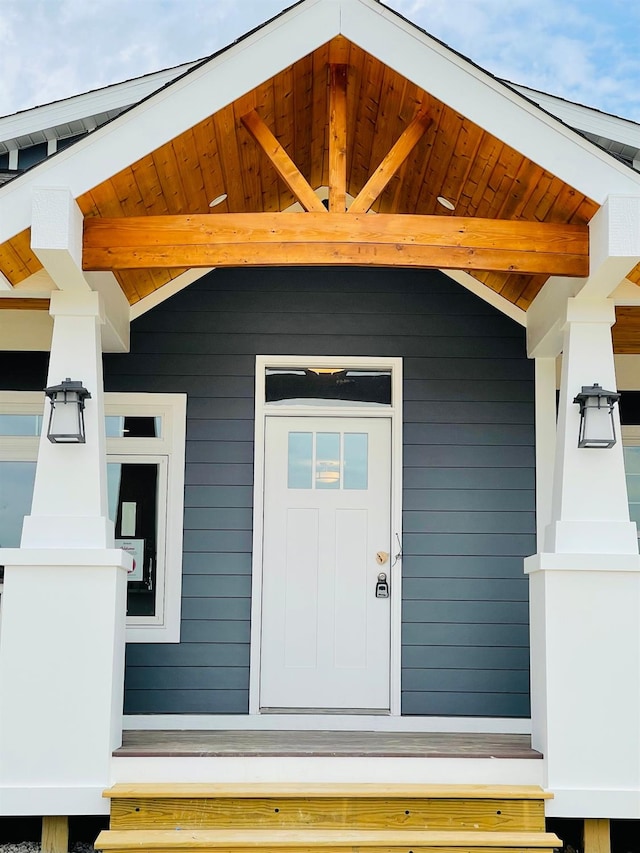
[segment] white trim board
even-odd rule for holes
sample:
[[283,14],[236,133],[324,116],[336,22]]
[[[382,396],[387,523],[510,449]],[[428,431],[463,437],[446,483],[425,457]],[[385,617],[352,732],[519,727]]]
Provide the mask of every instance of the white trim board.
[[327,731],[441,733],[506,734],[531,734],[531,720],[527,718],[441,717],[422,717],[412,716],[333,714],[329,715],[301,714],[191,715],[158,715],[124,715],[123,730],[172,731],[188,730],[199,731],[217,731],[221,730],[248,731]]
[[409,758],[359,757],[241,757],[199,757],[143,758],[113,757],[111,761],[111,784],[130,782],[143,783],[195,782],[210,783],[213,778],[217,783],[266,782],[303,783],[307,782],[409,784],[492,784],[544,786],[544,760],[536,759]]
[[[250,663],[249,710],[251,714],[258,714],[260,706],[260,667],[262,620],[262,584],[265,418],[271,416],[381,417],[391,419],[391,531],[392,545],[402,533],[402,359],[386,357],[320,356],[257,356],[255,371],[254,497],[252,558],[251,644]],[[270,406],[265,405],[265,372],[268,367],[297,367],[302,366],[383,369],[390,369],[392,377],[392,406],[374,408],[360,407]],[[402,598],[400,569],[396,569],[396,574],[392,581],[393,593],[391,597],[390,702],[390,714],[401,715],[401,615]]]

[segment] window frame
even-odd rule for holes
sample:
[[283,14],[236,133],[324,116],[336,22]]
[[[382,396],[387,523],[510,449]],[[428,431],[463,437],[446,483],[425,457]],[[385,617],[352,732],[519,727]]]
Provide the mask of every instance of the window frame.
[[[134,643],[180,643],[183,526],[186,434],[186,394],[125,393],[109,392],[104,394],[106,416],[141,417],[160,417],[162,421],[161,436],[156,438],[138,437],[110,437],[106,439],[107,462],[154,463],[159,465],[158,520],[158,557],[162,553],[162,563],[159,558],[156,570],[156,614],[152,616],[127,616],[126,641]],[[47,415],[42,392],[0,391],[0,414]],[[37,461],[39,435],[29,436],[0,436],[0,461]]]

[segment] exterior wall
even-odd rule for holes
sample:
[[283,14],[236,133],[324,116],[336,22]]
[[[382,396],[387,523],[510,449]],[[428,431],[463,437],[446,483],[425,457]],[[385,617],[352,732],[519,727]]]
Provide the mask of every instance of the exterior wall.
[[182,639],[180,645],[133,645],[128,648],[125,713],[247,713],[248,702],[255,354],[403,356],[404,360],[403,714],[528,717],[528,602],[521,558],[535,552],[533,364],[526,359],[523,329],[437,272],[342,268],[290,269],[217,270],[133,323],[131,355],[105,355],[105,383],[108,391],[187,392],[188,404]]

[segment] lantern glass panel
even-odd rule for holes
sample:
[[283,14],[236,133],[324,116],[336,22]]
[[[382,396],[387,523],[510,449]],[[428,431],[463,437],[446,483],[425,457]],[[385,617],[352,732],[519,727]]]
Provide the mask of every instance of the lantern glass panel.
[[612,447],[616,441],[612,409],[605,399],[593,396],[586,399],[585,403],[581,426],[581,432],[579,446],[584,447]]
[[50,440],[56,443],[81,443],[85,441],[84,432],[84,420],[78,394],[74,392],[61,392],[56,393],[52,401],[52,407],[48,433]]

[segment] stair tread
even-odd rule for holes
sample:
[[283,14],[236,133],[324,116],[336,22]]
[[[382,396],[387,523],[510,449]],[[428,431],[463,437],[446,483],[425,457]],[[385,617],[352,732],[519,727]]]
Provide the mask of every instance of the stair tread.
[[246,847],[273,845],[283,847],[304,845],[310,847],[359,845],[364,846],[421,846],[528,847],[549,848],[561,846],[561,840],[554,834],[545,832],[444,830],[428,831],[411,829],[399,830],[363,830],[267,829],[262,828],[249,830],[212,829],[202,830],[191,829],[179,830],[113,830],[101,832],[95,844],[96,849],[135,849],[144,848],[229,846]]
[[372,798],[381,797],[388,798],[459,799],[544,800],[553,798],[553,794],[537,786],[463,785],[352,783],[335,784],[331,783],[300,784],[290,783],[222,783],[218,784],[184,783],[147,783],[135,784],[119,783],[104,791],[103,796],[110,799],[124,798],[128,799],[148,797],[161,798],[260,798],[281,797]]

